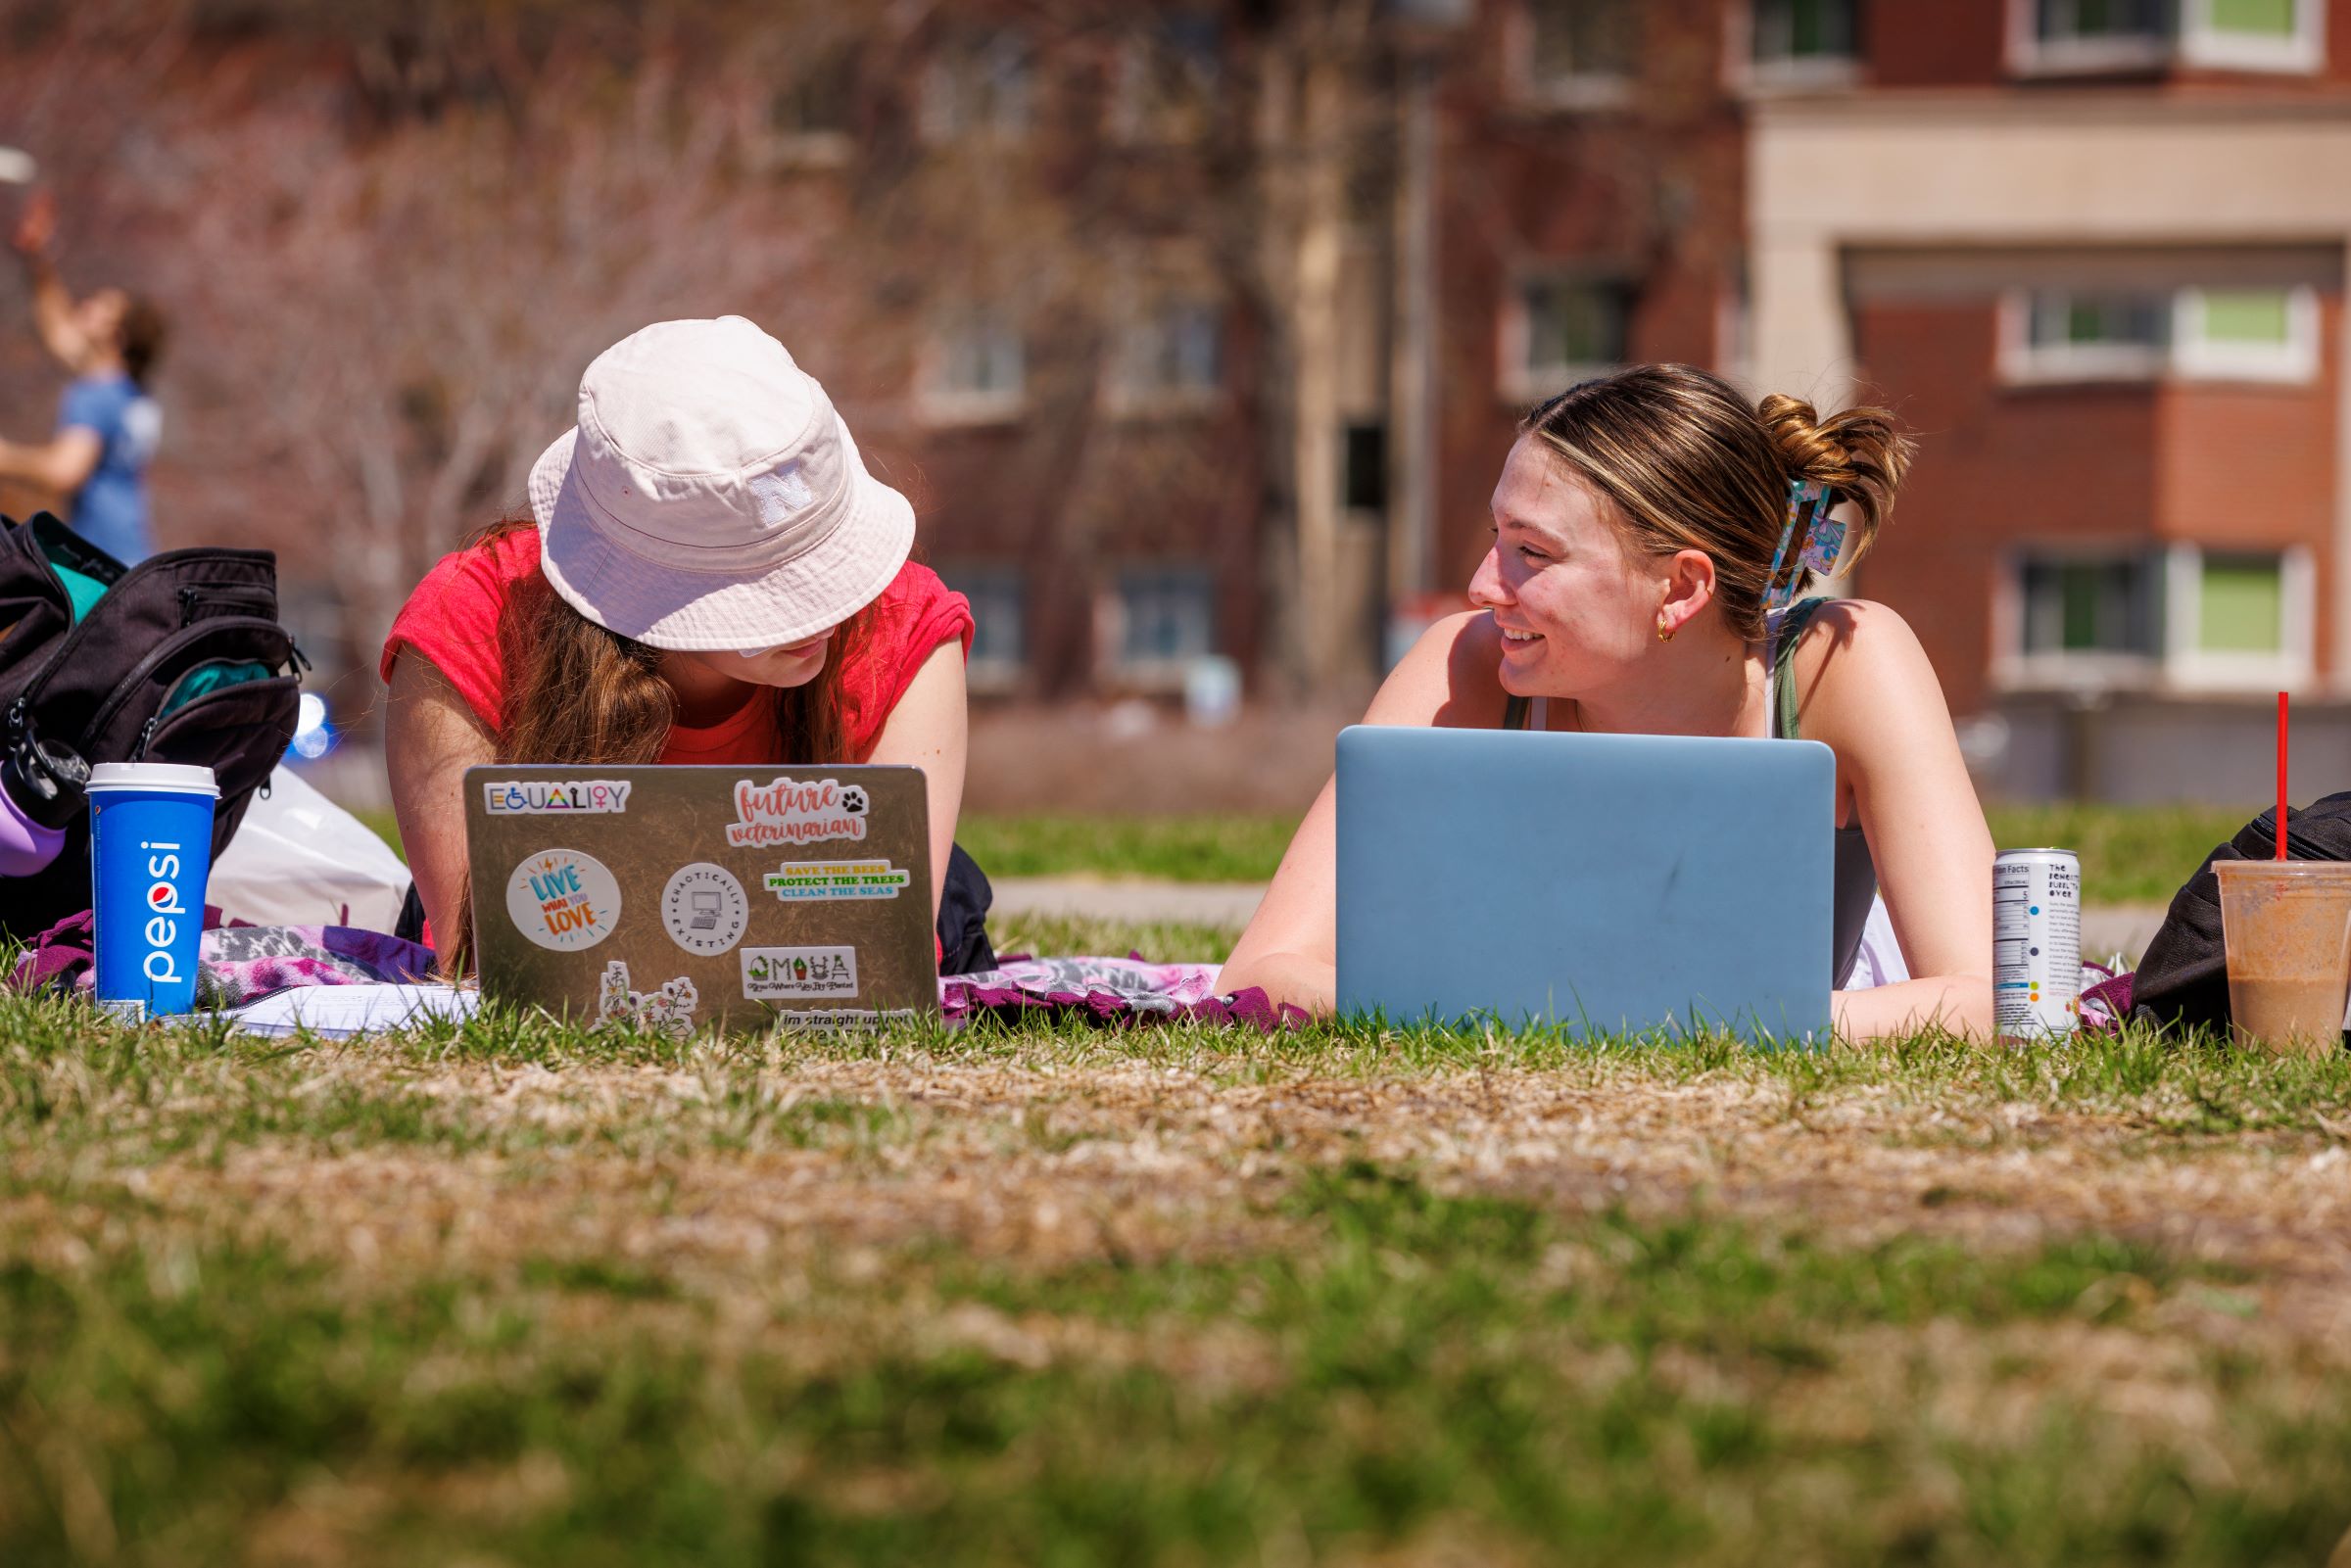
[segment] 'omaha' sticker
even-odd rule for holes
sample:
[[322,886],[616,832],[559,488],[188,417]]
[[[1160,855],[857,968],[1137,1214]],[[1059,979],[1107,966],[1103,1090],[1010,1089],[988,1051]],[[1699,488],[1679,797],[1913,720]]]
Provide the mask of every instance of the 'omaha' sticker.
[[594,946],[610,934],[621,914],[621,896],[615,878],[600,861],[580,851],[557,848],[537,852],[518,866],[510,878],[505,899],[511,920],[529,940],[547,949],[576,952]]
[[526,815],[623,814],[633,783],[625,780],[538,780],[484,783],[485,802],[489,815]]
[[744,948],[740,955],[744,998],[760,1002],[816,998],[853,998],[857,993],[855,948],[840,947]]
[[750,780],[740,780],[734,789],[739,821],[727,828],[727,842],[737,848],[809,843],[829,839],[864,839],[867,832],[868,797],[865,788],[832,780],[798,781],[780,776],[764,785]]
[[729,952],[744,935],[747,922],[747,898],[742,883],[729,870],[711,863],[694,863],[680,869],[667,880],[661,906],[663,925],[677,945],[693,953],[708,956]]
[[764,887],[782,901],[896,898],[909,883],[911,874],[883,860],[870,861],[787,863],[762,879]]

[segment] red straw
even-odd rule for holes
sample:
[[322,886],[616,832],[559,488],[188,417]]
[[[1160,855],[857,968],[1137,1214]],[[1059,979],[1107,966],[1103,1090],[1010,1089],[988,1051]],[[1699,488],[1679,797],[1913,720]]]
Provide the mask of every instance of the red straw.
[[2287,859],[2288,726],[2288,692],[2281,690],[2278,694],[2277,749],[2278,759],[2278,800],[2275,824],[2276,833],[2276,859],[2280,862]]

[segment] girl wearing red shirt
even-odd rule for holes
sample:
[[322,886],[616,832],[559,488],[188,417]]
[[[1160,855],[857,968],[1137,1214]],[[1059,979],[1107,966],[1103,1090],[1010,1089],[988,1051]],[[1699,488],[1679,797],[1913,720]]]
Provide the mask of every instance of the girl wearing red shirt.
[[871,476],[824,391],[772,337],[741,317],[650,325],[600,356],[581,380],[578,425],[552,444],[531,474],[531,515],[506,519],[430,571],[394,623],[380,664],[389,689],[386,746],[394,805],[429,931],[444,932],[444,958],[461,965],[468,920],[461,776],[480,764],[883,763],[922,767],[928,783],[936,914],[943,900],[941,965],[985,968],[985,881],[952,844],[966,763],[965,659],[974,625],[967,601],[910,559],[915,518],[903,496]]

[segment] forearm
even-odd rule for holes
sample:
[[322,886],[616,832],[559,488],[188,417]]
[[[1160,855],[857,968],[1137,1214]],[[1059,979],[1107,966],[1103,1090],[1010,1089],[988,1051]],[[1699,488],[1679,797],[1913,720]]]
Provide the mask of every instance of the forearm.
[[1993,1031],[1992,988],[1989,978],[1972,974],[1916,978],[1870,989],[1835,993],[1832,1014],[1839,1032],[1853,1042],[1895,1038],[1938,1029],[1974,1039],[1990,1039]]
[[46,348],[71,368],[77,368],[83,342],[73,323],[73,303],[52,261],[45,255],[26,256],[25,260],[33,321],[37,334]]
[[1317,1017],[1326,1017],[1335,1012],[1335,965],[1296,952],[1276,951],[1254,956],[1223,968],[1217,988],[1226,994],[1259,987],[1275,1006],[1295,1007]]

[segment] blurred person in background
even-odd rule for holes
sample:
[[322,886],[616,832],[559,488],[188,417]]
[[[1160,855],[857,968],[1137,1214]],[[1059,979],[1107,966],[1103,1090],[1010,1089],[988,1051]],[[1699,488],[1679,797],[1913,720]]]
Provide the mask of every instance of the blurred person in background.
[[0,480],[30,484],[60,497],[72,528],[91,543],[127,566],[152,549],[146,473],[160,439],[163,412],[147,389],[166,338],[165,318],[150,301],[117,288],[102,288],[77,301],[67,293],[51,256],[56,224],[54,202],[44,192],[32,198],[13,239],[25,266],[37,331],[45,347],[74,377],[63,396],[55,435],[38,445],[0,441]]

